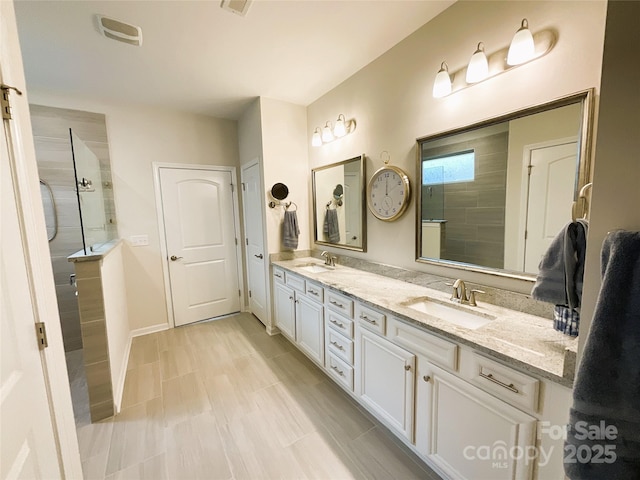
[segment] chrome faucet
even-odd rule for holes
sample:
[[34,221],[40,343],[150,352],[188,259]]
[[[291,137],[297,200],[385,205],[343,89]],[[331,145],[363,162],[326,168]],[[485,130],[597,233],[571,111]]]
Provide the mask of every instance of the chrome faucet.
[[337,258],[336,256],[332,255],[328,252],[326,251],[322,251],[321,256],[326,258],[325,259],[325,265],[330,266],[334,266],[335,268],[335,261]]
[[455,302],[463,304],[467,304],[471,306],[477,306],[475,295],[477,293],[486,293],[483,291],[475,289],[467,290],[466,285],[462,279],[456,279],[453,284],[447,283],[447,285],[452,286],[453,290],[452,291],[451,300]]

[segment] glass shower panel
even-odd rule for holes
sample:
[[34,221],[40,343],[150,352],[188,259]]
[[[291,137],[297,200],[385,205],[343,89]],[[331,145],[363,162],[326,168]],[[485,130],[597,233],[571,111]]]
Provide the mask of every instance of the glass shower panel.
[[85,254],[89,254],[98,246],[110,240],[110,230],[107,223],[107,215],[105,209],[105,197],[103,189],[105,184],[103,183],[100,162],[98,158],[78,135],[70,129],[70,133],[76,181],[76,190],[80,212],[83,243]]

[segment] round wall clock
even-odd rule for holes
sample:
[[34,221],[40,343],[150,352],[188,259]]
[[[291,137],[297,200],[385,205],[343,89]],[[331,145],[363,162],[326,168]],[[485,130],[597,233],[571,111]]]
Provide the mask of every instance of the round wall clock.
[[373,215],[379,219],[385,221],[393,221],[399,218],[405,212],[410,200],[410,182],[408,177],[403,170],[395,166],[385,165],[374,173],[368,184],[367,191],[367,198],[368,206]]

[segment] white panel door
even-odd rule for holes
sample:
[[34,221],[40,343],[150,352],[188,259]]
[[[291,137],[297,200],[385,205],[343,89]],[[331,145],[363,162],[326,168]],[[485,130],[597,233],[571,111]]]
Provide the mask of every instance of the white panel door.
[[0,252],[0,479],[18,479],[60,478],[61,474],[41,358],[35,335],[36,318],[31,296],[31,285],[26,266],[17,206],[12,178],[11,161],[15,152],[9,149],[7,138],[10,121],[4,121],[0,141],[0,213],[1,217]]
[[263,223],[262,190],[262,184],[260,172],[260,165],[256,162],[242,169],[244,223],[246,239],[246,264],[248,272],[247,278],[249,293],[249,309],[265,326],[269,320],[269,306],[267,298],[267,276],[268,262],[265,247]]
[[578,151],[577,141],[563,144],[533,149],[530,153],[530,165],[524,265],[524,272],[536,273],[541,259],[551,242],[565,225],[570,221],[571,209],[574,197]]
[[240,289],[238,279],[236,243],[237,234],[234,219],[234,209],[232,193],[232,177],[230,171],[169,168],[159,168],[166,243],[169,266],[169,274],[175,326],[182,325],[240,311]]

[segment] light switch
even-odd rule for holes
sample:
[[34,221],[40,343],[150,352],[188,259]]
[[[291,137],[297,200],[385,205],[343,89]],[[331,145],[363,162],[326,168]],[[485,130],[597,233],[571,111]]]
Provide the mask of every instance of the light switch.
[[149,244],[149,240],[148,235],[133,235],[129,238],[132,247],[133,246],[148,246]]

